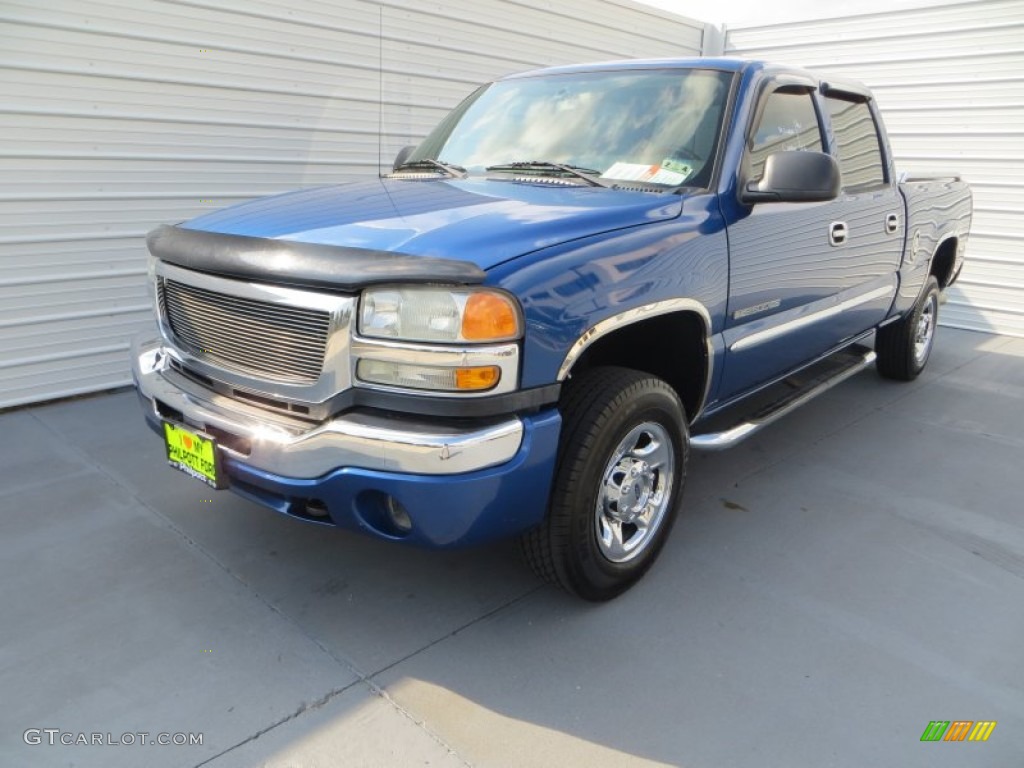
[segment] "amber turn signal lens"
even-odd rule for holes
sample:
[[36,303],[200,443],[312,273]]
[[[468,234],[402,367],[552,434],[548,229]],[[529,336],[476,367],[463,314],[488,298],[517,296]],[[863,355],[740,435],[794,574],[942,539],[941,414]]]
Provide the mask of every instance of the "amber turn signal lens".
[[472,293],[467,299],[462,320],[462,338],[473,341],[502,340],[515,339],[519,334],[519,326],[518,315],[511,299],[501,294],[481,291]]
[[485,390],[494,387],[500,379],[500,369],[496,366],[480,366],[482,367],[464,368],[456,369],[455,374],[456,387],[460,390]]

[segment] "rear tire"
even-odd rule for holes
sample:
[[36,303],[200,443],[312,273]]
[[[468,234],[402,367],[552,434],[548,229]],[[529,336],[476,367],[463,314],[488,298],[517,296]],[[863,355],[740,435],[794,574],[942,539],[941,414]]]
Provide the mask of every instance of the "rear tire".
[[896,380],[911,381],[919,375],[927,363],[933,346],[938,317],[939,303],[939,286],[936,278],[930,275],[921,295],[911,311],[900,320],[878,330],[876,337],[877,370],[882,377]]
[[663,380],[631,369],[603,367],[588,370],[572,378],[564,388],[560,408],[563,420],[557,465],[548,514],[541,525],[520,537],[520,550],[536,575],[590,601],[611,600],[636,583],[653,564],[668,536],[679,509],[685,477],[689,440],[683,408],[676,392]]

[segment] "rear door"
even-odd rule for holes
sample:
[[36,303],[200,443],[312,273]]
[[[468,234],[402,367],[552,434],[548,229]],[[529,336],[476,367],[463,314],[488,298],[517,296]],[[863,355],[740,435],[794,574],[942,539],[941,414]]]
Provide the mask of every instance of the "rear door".
[[[842,340],[874,326],[884,318],[894,295],[905,235],[904,205],[892,175],[892,165],[876,109],[866,95],[824,86],[821,101],[829,120],[831,151],[839,163],[842,177],[842,191],[838,202],[842,210],[842,223],[846,231],[847,243],[841,263],[843,291],[842,300],[855,305],[835,318],[835,330]],[[883,301],[865,299],[880,295]]]

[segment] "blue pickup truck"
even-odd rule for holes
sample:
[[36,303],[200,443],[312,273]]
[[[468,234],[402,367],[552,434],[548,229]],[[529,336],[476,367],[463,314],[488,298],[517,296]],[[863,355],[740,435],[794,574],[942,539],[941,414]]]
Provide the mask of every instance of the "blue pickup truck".
[[161,337],[135,340],[133,374],[147,421],[165,442],[169,464],[197,479],[303,520],[438,549],[517,537],[526,560],[539,575],[588,600],[608,600],[633,585],[655,561],[680,510],[690,450],[723,450],[870,364],[886,378],[911,380],[926,367],[943,292],[961,271],[971,216],[971,194],[960,178],[899,179],[875,100],[862,84],[763,63],[722,58],[617,62],[536,70],[484,85],[463,101],[418,146],[404,148],[385,177],[257,199],[150,233],[150,274]]

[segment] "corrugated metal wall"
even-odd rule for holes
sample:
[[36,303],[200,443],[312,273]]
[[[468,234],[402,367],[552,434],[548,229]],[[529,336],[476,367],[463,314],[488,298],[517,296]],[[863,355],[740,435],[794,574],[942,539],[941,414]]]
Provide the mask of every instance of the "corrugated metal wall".
[[0,309],[0,407],[128,384],[127,352],[130,335],[151,323],[145,284],[144,233],[159,223],[176,221],[254,196],[377,174],[379,120],[385,126],[380,151],[387,166],[399,147],[419,140],[445,112],[483,80],[537,66],[613,58],[700,55],[704,25],[621,0],[385,0],[380,3],[357,0],[221,0],[69,0],[65,2],[6,0],[0,5]]
[[915,173],[960,174],[973,186],[975,213],[964,272],[941,313],[945,325],[1024,336],[1024,161],[1024,3],[1019,0],[985,0],[819,21],[731,28],[726,31],[726,54],[779,61],[861,79],[873,88],[890,134],[899,170]]

